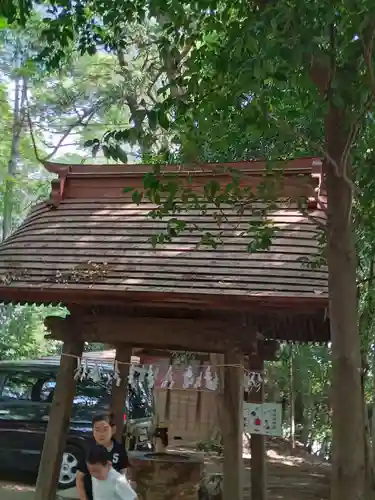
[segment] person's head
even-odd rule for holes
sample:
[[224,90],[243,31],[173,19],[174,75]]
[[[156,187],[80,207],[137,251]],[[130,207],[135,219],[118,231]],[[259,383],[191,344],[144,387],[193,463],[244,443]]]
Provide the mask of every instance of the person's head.
[[100,445],[96,445],[90,449],[86,459],[88,469],[92,477],[93,477],[99,480],[103,480],[107,479],[109,471],[111,467],[111,463],[108,459],[108,453],[105,447]]
[[106,446],[110,445],[114,434],[115,434],[116,430],[114,423],[114,418],[112,413],[104,413],[95,415],[92,422],[93,426],[93,435],[96,442],[101,445]]

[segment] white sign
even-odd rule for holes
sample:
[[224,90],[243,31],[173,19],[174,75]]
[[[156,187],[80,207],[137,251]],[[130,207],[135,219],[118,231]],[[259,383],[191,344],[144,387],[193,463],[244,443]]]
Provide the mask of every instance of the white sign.
[[244,432],[251,434],[256,434],[279,437],[282,436],[282,405],[278,403],[244,403]]

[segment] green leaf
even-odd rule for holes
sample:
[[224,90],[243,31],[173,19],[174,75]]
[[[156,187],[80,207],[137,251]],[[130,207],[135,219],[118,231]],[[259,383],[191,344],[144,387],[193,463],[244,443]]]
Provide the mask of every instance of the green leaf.
[[99,151],[100,147],[100,143],[98,142],[94,144],[92,148],[92,154],[94,158],[96,157]]
[[143,193],[136,191],[134,191],[132,195],[132,201],[136,204],[140,204],[142,201],[143,197]]
[[158,122],[160,126],[166,130],[169,130],[170,126],[170,123],[165,112],[161,110],[160,110],[158,114]]
[[120,161],[125,164],[128,162],[128,157],[121,147],[117,146],[118,147],[114,148],[116,156],[116,159]]
[[159,235],[157,234],[153,234],[150,239],[152,247],[154,248],[158,245],[159,241]]
[[157,127],[158,123],[158,116],[156,111],[154,110],[152,110],[147,113],[147,114],[149,126],[152,131],[155,131]]
[[160,182],[155,175],[154,172],[150,172],[150,173],[145,174],[143,178],[143,184],[145,189],[150,189],[154,190],[158,188],[160,183]]
[[204,191],[207,198],[212,199],[214,199],[219,191],[220,191],[220,186],[218,182],[214,180],[210,180],[204,187]]
[[91,147],[97,144],[99,144],[99,140],[97,139],[89,139],[84,142],[83,146],[89,148],[87,147]]

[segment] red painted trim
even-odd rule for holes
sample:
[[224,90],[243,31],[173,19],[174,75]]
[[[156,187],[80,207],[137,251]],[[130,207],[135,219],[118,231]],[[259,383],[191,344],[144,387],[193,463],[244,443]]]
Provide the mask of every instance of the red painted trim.
[[64,194],[66,182],[67,176],[67,174],[61,174],[60,177],[60,198],[61,200],[64,199]]
[[[89,288],[84,290],[56,288],[52,289],[47,286],[45,288],[27,287],[18,288],[0,286],[0,296],[3,301],[16,301],[26,303],[36,303],[40,304],[59,303],[74,305],[86,303],[92,305],[111,304],[115,306],[122,305],[153,305],[157,307],[164,305],[164,309],[176,305],[194,309],[203,307],[209,309],[219,308],[223,310],[243,310],[250,311],[253,305],[257,311],[261,308],[267,310],[283,309],[288,310],[292,309],[299,314],[304,306],[308,310],[317,311],[328,307],[328,297],[318,295],[314,297],[274,296],[246,296],[194,294],[190,294],[174,292],[113,292],[93,290]],[[169,306],[165,307],[166,301]]]

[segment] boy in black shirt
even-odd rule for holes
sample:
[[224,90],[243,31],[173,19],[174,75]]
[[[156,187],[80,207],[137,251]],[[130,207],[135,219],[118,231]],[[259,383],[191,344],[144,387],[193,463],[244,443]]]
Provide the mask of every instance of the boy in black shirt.
[[[114,439],[116,428],[113,422],[113,414],[98,414],[93,419],[93,442],[88,446],[99,445],[103,446],[107,449],[109,456],[109,460],[112,464],[112,467],[119,472],[125,475],[129,464],[127,454],[123,446]],[[85,458],[78,464],[77,473],[76,484],[80,500],[93,500],[92,489],[92,479],[87,467],[86,458]]]

